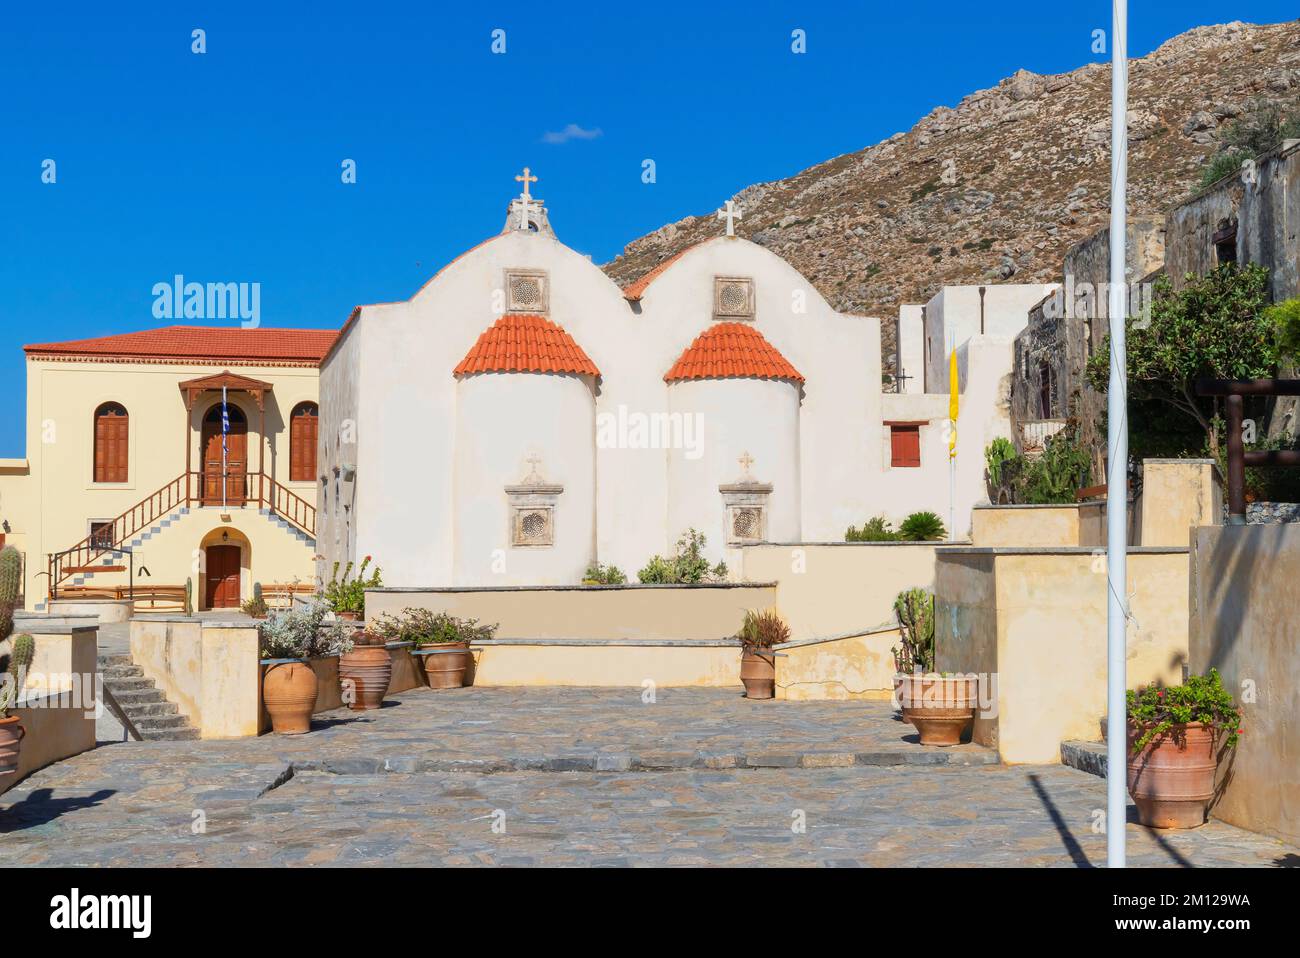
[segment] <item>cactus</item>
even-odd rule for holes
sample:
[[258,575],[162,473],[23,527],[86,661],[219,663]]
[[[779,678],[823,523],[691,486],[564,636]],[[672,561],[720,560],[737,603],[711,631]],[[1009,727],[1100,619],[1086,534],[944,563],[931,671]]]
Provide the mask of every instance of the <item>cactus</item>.
[[185,584],[184,615],[188,617],[193,615],[194,610],[193,603],[193,582],[192,578],[187,578]]
[[263,592],[261,582],[254,582],[253,587],[253,598],[260,603],[263,599]]
[[33,660],[35,643],[33,637],[27,633],[13,638],[5,674],[0,681],[0,717],[7,716],[9,709],[16,703],[20,686]]
[[8,639],[13,632],[13,614],[16,607],[21,583],[21,558],[17,549],[10,546],[0,549],[0,641]]

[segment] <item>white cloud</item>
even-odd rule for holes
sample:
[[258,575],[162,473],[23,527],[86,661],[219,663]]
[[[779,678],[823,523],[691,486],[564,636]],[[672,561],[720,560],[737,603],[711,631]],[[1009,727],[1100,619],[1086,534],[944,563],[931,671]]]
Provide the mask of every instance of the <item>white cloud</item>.
[[585,129],[577,124],[569,123],[561,131],[547,131],[542,138],[542,142],[555,145],[563,144],[572,140],[591,140],[599,137],[603,134],[601,128]]

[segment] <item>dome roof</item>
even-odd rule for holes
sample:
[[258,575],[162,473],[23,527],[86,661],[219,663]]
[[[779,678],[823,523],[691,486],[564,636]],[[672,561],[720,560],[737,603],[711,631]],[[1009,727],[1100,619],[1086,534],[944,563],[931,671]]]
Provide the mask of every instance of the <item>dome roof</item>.
[[532,314],[505,314],[485,331],[454,370],[454,376],[490,372],[567,373],[600,376],[599,369],[563,328],[543,316]]
[[723,322],[710,327],[696,338],[677,360],[663,379],[667,382],[690,380],[741,377],[783,379],[803,383],[804,378],[762,335],[753,325],[737,322]]

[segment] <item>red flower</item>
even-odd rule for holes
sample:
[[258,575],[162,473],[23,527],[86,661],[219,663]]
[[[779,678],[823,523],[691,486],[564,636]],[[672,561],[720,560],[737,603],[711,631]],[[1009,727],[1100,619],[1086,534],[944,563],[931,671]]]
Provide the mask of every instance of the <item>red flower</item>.
[[1244,734],[1244,728],[1240,728],[1236,730],[1238,735]]
[[1157,693],[1157,697],[1163,697],[1163,691],[1158,691]]

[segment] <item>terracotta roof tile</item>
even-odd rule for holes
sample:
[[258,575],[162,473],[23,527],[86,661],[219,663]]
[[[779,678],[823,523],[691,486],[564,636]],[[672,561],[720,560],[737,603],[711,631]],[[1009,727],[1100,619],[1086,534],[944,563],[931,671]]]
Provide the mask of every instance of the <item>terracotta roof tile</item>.
[[677,360],[664,378],[665,382],[713,378],[750,377],[782,379],[803,383],[805,378],[752,325],[736,322],[723,322],[712,326],[696,338]]
[[623,288],[623,297],[629,301],[639,301],[642,297],[651,283],[685,255],[700,244],[695,244],[684,249],[662,261],[634,282]]
[[574,373],[600,376],[598,368],[564,329],[542,316],[531,314],[505,314],[485,331],[454,370],[454,376],[488,372]]
[[65,358],[80,357],[121,361],[206,361],[218,364],[233,362],[280,364],[285,363],[319,364],[338,335],[336,330],[261,328],[170,326],[162,328],[88,339],[29,345],[23,347],[28,356]]

